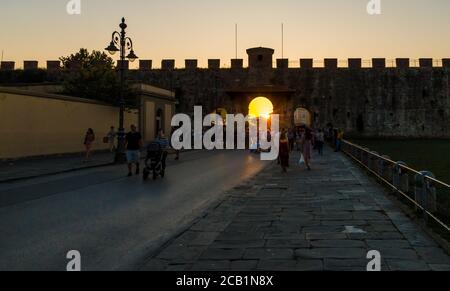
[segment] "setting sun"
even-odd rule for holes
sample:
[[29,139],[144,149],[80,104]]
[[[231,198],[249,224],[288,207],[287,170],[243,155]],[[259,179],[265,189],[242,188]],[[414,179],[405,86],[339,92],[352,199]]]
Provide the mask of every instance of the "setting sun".
[[250,116],[259,117],[263,117],[267,119],[271,117],[270,116],[273,112],[274,108],[272,102],[268,99],[264,97],[257,97],[250,103],[249,108],[249,114]]

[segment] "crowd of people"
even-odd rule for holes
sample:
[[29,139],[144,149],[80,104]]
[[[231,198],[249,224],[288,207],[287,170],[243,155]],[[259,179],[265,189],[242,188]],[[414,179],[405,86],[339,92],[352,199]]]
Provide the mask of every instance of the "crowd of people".
[[[304,126],[303,126],[281,131],[278,162],[281,166],[283,172],[287,172],[287,170],[290,166],[290,154],[294,151],[301,152],[301,157],[298,164],[305,165],[308,171],[312,170],[311,164],[312,164],[313,151],[316,150],[319,156],[323,156],[325,143],[327,143],[333,146],[336,152],[341,151],[342,143],[344,136],[344,131],[329,126],[324,129],[314,129]],[[133,176],[133,166],[135,166],[135,174],[139,176],[140,170],[141,150],[144,148],[142,136],[135,125],[131,125],[130,130],[125,136],[125,144],[128,169],[128,176]],[[84,143],[86,151],[85,162],[89,161],[92,154],[92,150],[96,137],[93,129],[89,128],[86,133]],[[109,144],[109,151],[112,153],[116,151],[116,141],[118,133],[112,125],[107,135],[103,138],[103,142]],[[159,143],[164,150],[170,149],[170,143],[163,130],[159,130],[155,141]],[[179,159],[180,152],[175,150],[175,160]],[[165,153],[163,163],[164,169],[166,163],[167,153]]]
[[309,172],[312,170],[311,166],[313,151],[316,150],[319,156],[323,156],[325,143],[328,143],[332,145],[337,153],[340,151],[344,137],[344,133],[342,130],[329,127],[325,129],[314,129],[306,126],[302,126],[294,129],[282,130],[280,138],[279,163],[284,173],[288,171],[287,170],[290,166],[289,162],[290,160],[290,152],[297,151],[301,153],[299,164],[304,164]]
[[[133,165],[135,174],[140,175],[141,151],[144,147],[142,136],[135,125],[131,125],[129,132],[126,133],[124,138],[125,142],[126,156],[129,177],[133,176]],[[94,144],[96,140],[96,136],[93,129],[89,128],[86,133],[84,138],[85,154],[85,163],[90,162]],[[103,143],[108,144],[110,153],[113,153],[117,151],[116,142],[119,133],[112,125],[108,133],[103,139]],[[160,129],[155,140],[154,141],[160,144],[164,152],[163,157],[163,169],[166,165],[167,151],[170,147],[169,141],[166,137],[164,131]],[[175,159],[179,161],[180,151],[175,151]]]

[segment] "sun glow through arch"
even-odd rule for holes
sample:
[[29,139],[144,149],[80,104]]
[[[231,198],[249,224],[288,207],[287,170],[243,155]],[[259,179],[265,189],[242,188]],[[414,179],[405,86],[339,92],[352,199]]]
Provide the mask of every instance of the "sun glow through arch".
[[272,103],[268,98],[264,97],[258,97],[254,99],[250,102],[249,109],[249,116],[255,117],[257,118],[262,117],[268,119],[269,119],[274,110],[273,104]]

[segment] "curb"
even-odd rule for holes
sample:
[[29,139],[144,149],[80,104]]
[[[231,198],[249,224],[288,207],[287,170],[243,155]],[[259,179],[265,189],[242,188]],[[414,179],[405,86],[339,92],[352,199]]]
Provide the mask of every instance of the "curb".
[[[40,174],[27,176],[12,178],[10,178],[2,180],[0,178],[0,184],[4,184],[9,183],[25,180],[33,179],[42,177],[46,177],[54,175],[63,174],[68,173],[97,168],[116,165],[114,162],[107,162],[109,163],[105,163],[89,166],[80,167],[57,171]],[[173,155],[176,153],[169,153],[169,155]],[[188,151],[191,152],[193,151]]]
[[47,177],[49,176],[61,174],[74,172],[84,170],[97,168],[114,165],[113,161],[112,163],[107,163],[89,166],[75,168],[64,170],[46,173],[28,176],[19,177],[10,179],[0,180],[0,184],[10,183],[19,181],[43,177]]

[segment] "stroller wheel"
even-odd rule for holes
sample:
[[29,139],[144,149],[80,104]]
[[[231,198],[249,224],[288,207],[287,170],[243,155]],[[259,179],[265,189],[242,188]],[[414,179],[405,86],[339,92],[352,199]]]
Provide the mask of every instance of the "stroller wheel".
[[162,170],[161,173],[161,177],[164,178],[165,176],[165,170]]
[[158,176],[159,175],[155,172],[157,171],[153,171],[153,180],[156,180]]

